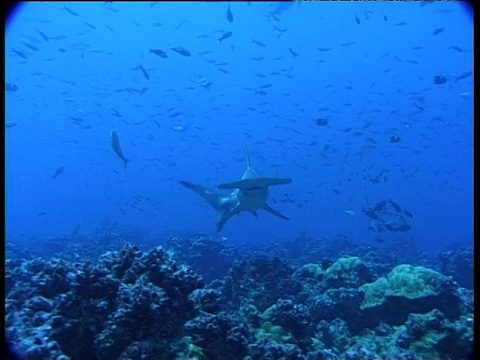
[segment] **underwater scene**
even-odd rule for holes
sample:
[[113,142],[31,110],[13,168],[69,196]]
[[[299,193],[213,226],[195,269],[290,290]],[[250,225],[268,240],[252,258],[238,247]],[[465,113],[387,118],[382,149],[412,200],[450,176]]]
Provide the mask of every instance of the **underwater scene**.
[[24,2],[12,8],[6,22],[5,51],[5,318],[6,358],[37,360],[129,359],[202,360],[460,360],[473,358],[474,338],[473,235],[473,11],[466,2],[321,2],[219,2]]

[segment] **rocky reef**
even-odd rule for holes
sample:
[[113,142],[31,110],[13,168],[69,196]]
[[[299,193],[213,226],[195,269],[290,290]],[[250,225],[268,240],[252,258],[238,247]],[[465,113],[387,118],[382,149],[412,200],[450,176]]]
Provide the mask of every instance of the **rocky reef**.
[[71,255],[51,257],[41,256],[6,256],[6,336],[11,349],[22,359],[220,359],[258,360],[263,359],[413,359],[467,359],[473,349],[473,290],[457,281],[451,271],[460,276],[465,267],[452,264],[465,264],[468,252],[462,250],[452,261],[442,260],[450,271],[446,274],[428,267],[428,261],[406,262],[404,257],[378,254],[361,247],[356,252],[352,244],[349,254],[331,247],[329,254],[318,249],[329,249],[325,244],[311,247],[313,252],[295,251],[287,241],[270,254],[266,248],[246,250],[227,246],[224,240],[203,235],[189,237],[171,237],[164,246],[157,246],[147,251],[128,243],[118,250],[108,250],[92,262],[92,251],[85,251],[83,260]]

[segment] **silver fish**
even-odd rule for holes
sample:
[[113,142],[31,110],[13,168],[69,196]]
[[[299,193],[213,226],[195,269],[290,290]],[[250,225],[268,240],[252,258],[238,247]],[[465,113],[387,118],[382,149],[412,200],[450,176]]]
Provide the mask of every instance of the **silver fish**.
[[64,170],[64,166],[60,166],[62,167],[57,168],[57,170],[56,170],[54,175],[52,177],[53,179],[57,179],[57,178]]
[[221,44],[222,40],[223,40],[228,38],[232,36],[233,33],[230,31],[223,33],[221,37],[218,40]]
[[182,47],[170,47],[170,49],[184,56],[188,56],[187,57],[191,56],[191,53],[186,49]]
[[233,21],[233,15],[230,9],[230,1],[228,4],[227,14],[227,18],[228,22],[232,23]]
[[126,166],[129,161],[124,155],[121,148],[120,144],[119,139],[115,131],[112,128],[111,133],[111,145],[116,154],[124,161],[125,167],[125,172],[126,170]]

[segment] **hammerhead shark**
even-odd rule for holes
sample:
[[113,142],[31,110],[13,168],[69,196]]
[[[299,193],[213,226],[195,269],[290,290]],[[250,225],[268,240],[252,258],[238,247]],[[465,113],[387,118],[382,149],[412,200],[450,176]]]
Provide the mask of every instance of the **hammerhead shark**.
[[217,223],[217,231],[221,231],[227,221],[234,216],[246,211],[250,211],[254,216],[258,217],[257,210],[262,209],[285,220],[290,220],[266,203],[268,195],[269,186],[288,184],[293,180],[289,178],[282,178],[260,177],[256,171],[251,167],[249,154],[247,146],[245,144],[247,167],[241,179],[241,180],[221,184],[216,187],[219,189],[229,189],[234,190],[228,194],[218,192],[199,185],[184,181],[179,181],[182,185],[194,191],[209,203],[218,212]]

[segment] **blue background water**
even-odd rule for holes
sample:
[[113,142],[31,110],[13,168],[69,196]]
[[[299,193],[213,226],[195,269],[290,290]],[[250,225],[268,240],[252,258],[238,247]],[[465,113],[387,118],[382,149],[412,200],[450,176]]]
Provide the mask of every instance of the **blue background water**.
[[[216,214],[200,197],[178,184],[182,179],[214,188],[219,183],[239,179],[245,169],[244,140],[248,142],[253,167],[263,176],[292,177],[293,183],[272,188],[268,204],[292,219],[287,222],[262,211],[257,219],[247,213],[230,220],[221,234],[233,243],[267,243],[304,233],[318,238],[346,235],[360,242],[376,243],[362,206],[390,198],[417,215],[410,232],[390,235],[388,241],[399,241],[410,235],[424,249],[434,254],[455,242],[471,244],[473,237],[473,76],[455,81],[455,77],[473,69],[473,18],[463,6],[453,2],[425,3],[397,2],[304,2],[285,5],[261,3],[231,3],[233,23],[227,22],[227,3],[41,3],[28,3],[19,8],[8,24],[6,36],[6,81],[20,87],[18,91],[6,93],[6,121],[17,125],[6,129],[6,214],[7,238],[35,239],[68,235],[80,223],[79,232],[91,232],[106,219],[148,230],[152,236],[186,231],[215,233]],[[110,129],[117,131],[125,156],[131,160],[126,170],[110,146]],[[188,49],[192,55],[187,58],[169,49],[178,45]],[[437,75],[447,76],[447,84],[435,85],[433,79]],[[166,51],[168,59],[149,53],[149,48]],[[198,81],[204,77],[213,84],[206,90]],[[50,178],[61,165],[66,167],[56,180]],[[264,96],[256,93],[264,84],[271,84]],[[317,118],[327,118],[328,126],[316,126]],[[137,68],[140,64],[150,74],[148,81]],[[234,34],[220,43],[218,38],[229,30]],[[393,133],[401,137],[399,144],[388,141]],[[267,44],[264,48],[252,42],[252,38]],[[84,119],[80,125],[73,123],[71,117]],[[378,174],[387,181],[371,182]],[[346,215],[343,210],[354,210],[355,216]],[[444,31],[434,36],[434,30],[444,27]],[[113,116],[113,108],[123,116]],[[288,48],[299,54],[295,59]],[[21,58],[13,49],[27,56]]]

